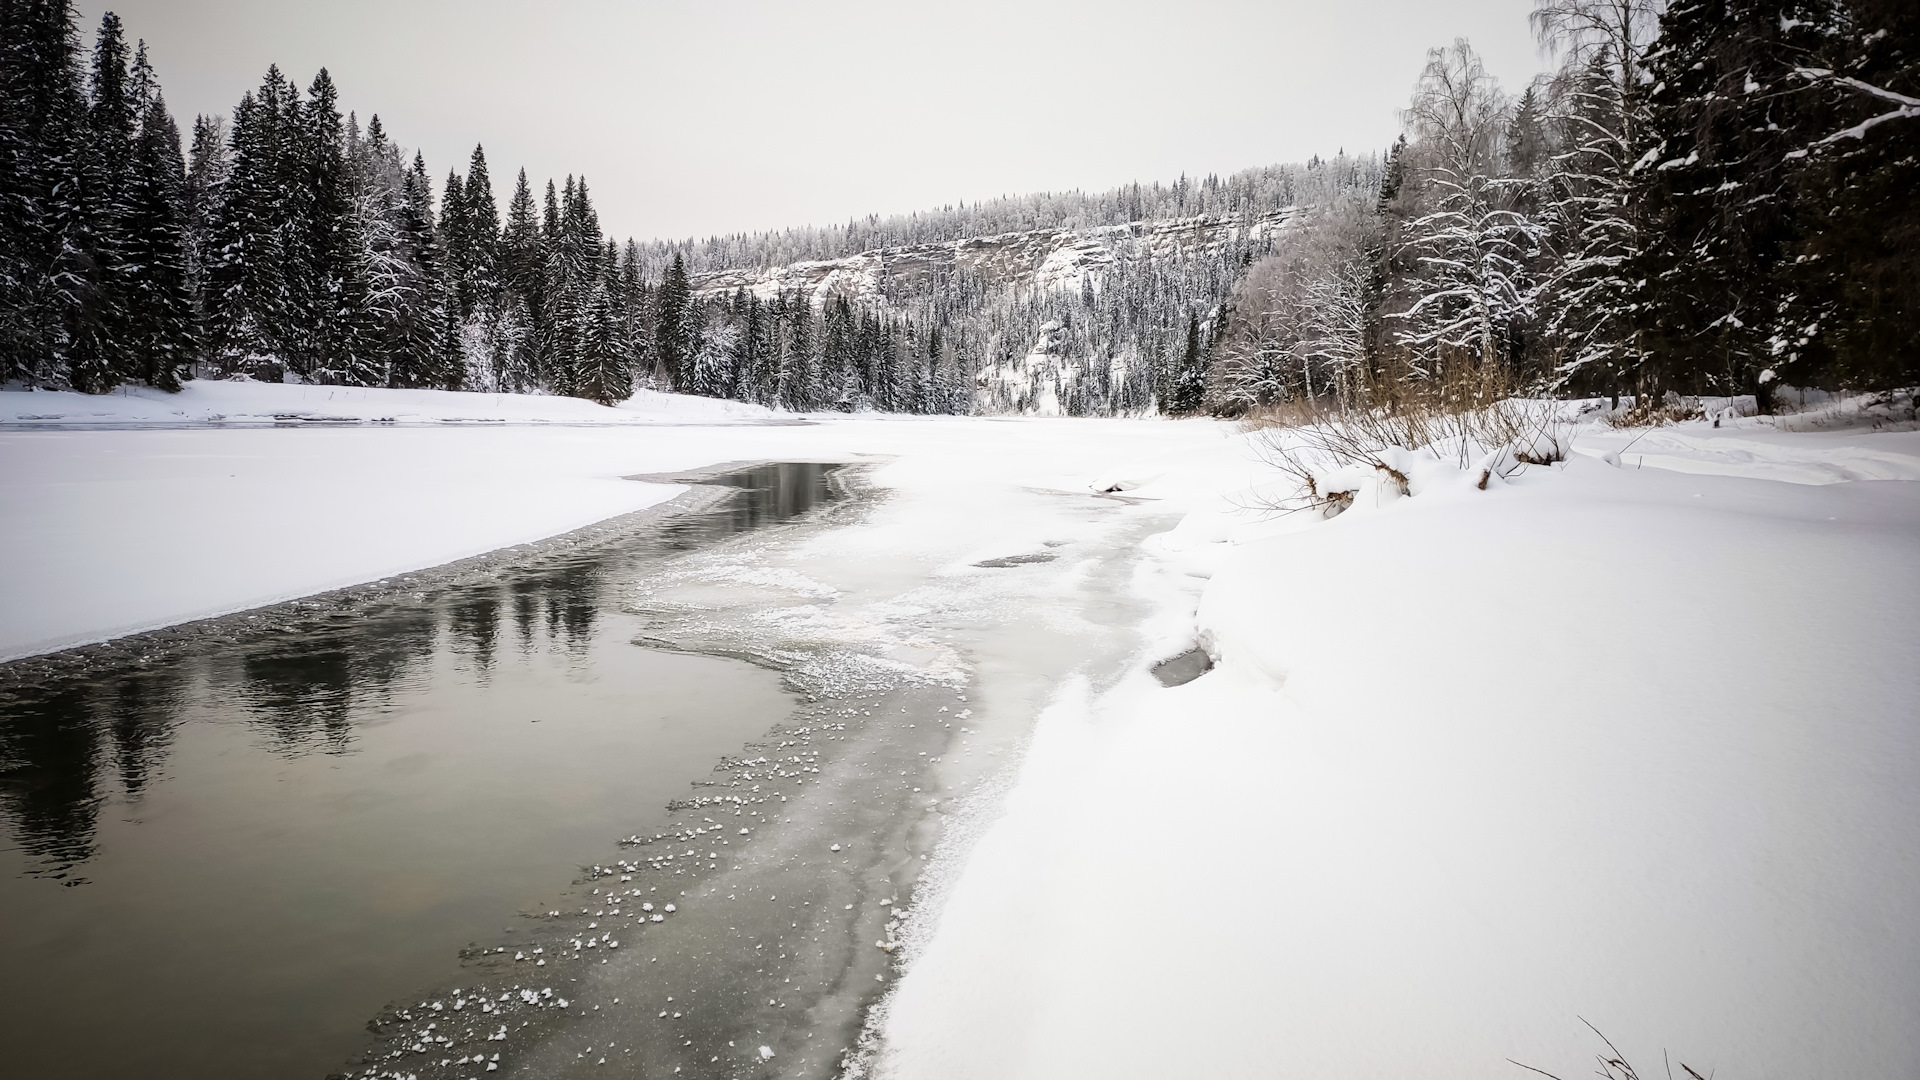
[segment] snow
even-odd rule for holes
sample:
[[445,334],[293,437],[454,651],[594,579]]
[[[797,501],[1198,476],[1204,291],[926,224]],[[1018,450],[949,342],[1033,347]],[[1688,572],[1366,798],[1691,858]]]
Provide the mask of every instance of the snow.
[[[486,396],[360,391],[353,419],[408,415],[419,423],[232,422],[320,408],[326,388],[194,383],[193,397],[83,399],[91,418],[16,422],[0,431],[1,656],[17,656],[394,574],[553,534],[669,499],[679,488],[624,479],[737,460],[868,461],[888,494],[861,522],[729,570],[735,588],[808,595],[860,573],[900,576],[861,622],[821,631],[934,647],[901,631],[967,588],[995,586],[1057,641],[1018,637],[1038,654],[1094,656],[1118,626],[1137,646],[1119,678],[1092,661],[1024,697],[998,691],[1018,654],[955,696],[1004,733],[1015,702],[1039,715],[1018,769],[948,815],[949,833],[899,933],[904,974],[879,1017],[876,1073],[911,1080],[1039,1076],[1523,1076],[1508,1058],[1572,1077],[1591,1068],[1594,1023],[1651,1077],[1662,1057],[1738,1078],[1920,1075],[1920,673],[1920,436],[1911,431],[1790,431],[1757,420],[1628,431],[1581,425],[1565,465],[1525,468],[1478,491],[1473,473],[1408,458],[1410,496],[1377,484],[1337,518],[1269,513],[1283,482],[1231,428],[1206,422],[814,417],[799,425],[674,399],[616,411],[545,397],[496,403],[501,423],[451,423],[480,413]],[[1035,566],[1015,559],[1133,544],[1105,625],[1049,615],[1094,588],[1078,555]],[[1181,687],[1161,687],[1147,669],[1200,644],[1216,667]],[[0,417],[25,415],[63,394],[6,394]]]
[[[1438,483],[1325,520],[1305,514],[1263,522],[1238,478],[1212,477],[1218,500],[1149,542],[1138,589],[1160,605],[1135,669],[1109,689],[1074,679],[1042,715],[1013,791],[927,919],[882,1025],[878,1075],[905,1078],[1085,1076],[1522,1076],[1509,1058],[1571,1077],[1591,1070],[1600,1028],[1646,1076],[1672,1060],[1730,1077],[1920,1076],[1920,733],[1913,702],[1920,687],[1920,443],[1911,432],[1804,435],[1692,425],[1641,433],[1582,428],[1569,465],[1522,470],[1509,484]],[[1161,688],[1144,669],[1199,639],[1219,666],[1186,686]],[[1094,481],[1155,472],[1150,449]],[[1127,492],[1151,498],[1166,479]]]
[[[943,420],[832,416],[767,424],[768,411],[731,402],[657,394],[617,410],[565,398],[196,382],[179,396],[134,392],[91,398],[61,393],[0,393],[0,417],[62,414],[66,419],[0,425],[0,561],[10,575],[0,614],[0,661],[368,582],[560,534],[671,499],[684,488],[624,479],[733,461],[899,459],[880,480],[920,493],[880,511],[896,528],[884,545],[958,563],[1009,553],[999,543],[1041,544],[1046,506],[1028,487],[1081,490],[1079,480],[1144,432],[1166,432],[1173,443],[1226,446],[1212,425]],[[365,423],[236,423],[232,421],[323,408]],[[1031,524],[1011,523],[1009,499],[1021,504]],[[454,423],[489,411],[511,422]],[[417,418],[419,423],[372,423],[385,416]]]
[[772,419],[775,414],[762,406],[710,398],[642,391],[614,408],[571,397],[260,383],[244,379],[234,381],[194,380],[173,394],[138,386],[123,387],[102,396],[60,391],[0,391],[0,424],[12,426],[150,425],[154,424],[461,423],[650,424]]

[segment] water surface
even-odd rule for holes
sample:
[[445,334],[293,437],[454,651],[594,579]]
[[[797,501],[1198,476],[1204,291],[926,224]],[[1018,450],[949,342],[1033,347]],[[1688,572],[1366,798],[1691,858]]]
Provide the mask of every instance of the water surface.
[[325,1075],[364,1041],[364,1023],[393,998],[452,977],[463,945],[497,938],[520,914],[539,911],[618,837],[659,827],[666,802],[793,709],[776,673],[720,657],[649,650],[630,643],[643,628],[622,602],[625,583],[672,553],[803,514],[831,494],[828,465],[778,465],[720,477],[741,494],[722,508],[479,583],[333,612],[154,663],[119,662],[8,688],[0,698],[0,944],[9,977],[0,981],[0,1037],[11,1073],[79,1077]]

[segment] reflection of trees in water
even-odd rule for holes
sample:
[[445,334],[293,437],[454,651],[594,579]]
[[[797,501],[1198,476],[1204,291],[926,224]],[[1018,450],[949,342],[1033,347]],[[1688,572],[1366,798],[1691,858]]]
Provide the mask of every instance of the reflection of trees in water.
[[[194,700],[217,715],[238,708],[276,753],[341,752],[352,746],[356,721],[391,701],[400,682],[432,662],[444,610],[447,648],[472,656],[481,672],[498,665],[509,618],[523,661],[550,650],[584,666],[610,583],[621,570],[621,560],[604,553],[488,585],[452,591],[433,603],[401,603],[357,617],[343,610],[327,621],[234,645],[216,645],[214,654],[142,667],[84,671],[45,686],[0,694],[0,809],[36,872],[63,878],[94,853],[99,808],[117,789],[136,800],[158,780],[189,681],[200,671],[205,679]],[[669,529],[669,548],[722,536],[803,512],[828,498],[828,467],[805,465],[753,470],[725,481],[744,490],[725,511],[682,521]]]
[[532,657],[542,642],[558,648],[576,660],[586,656],[597,624],[606,569],[598,560],[585,560],[518,579],[511,586],[513,615],[522,655]]
[[269,736],[271,748],[279,753],[342,752],[351,746],[355,712],[387,702],[394,686],[418,662],[431,655],[438,632],[435,610],[425,607],[401,607],[372,617],[351,628],[330,628],[248,647],[240,662],[243,697],[248,710]]
[[454,647],[472,656],[478,671],[483,674],[492,668],[502,618],[501,601],[495,590],[490,588],[471,589],[450,602],[448,628]]
[[155,777],[166,750],[179,701],[180,672],[173,668],[112,678],[100,678],[14,693],[0,704],[0,802],[27,857],[37,864],[29,872],[61,878],[94,853],[97,815],[112,786],[104,771],[110,763],[127,798],[138,798]]
[[176,719],[183,697],[180,686],[184,673],[180,668],[170,666],[161,670],[125,678],[119,682],[113,705],[111,729],[115,763],[122,788],[130,799],[139,797],[154,779],[171,741]]
[[807,463],[784,463],[745,470],[713,479],[712,483],[741,489],[722,508],[670,522],[664,530],[670,547],[686,549],[802,514],[832,498],[829,477],[838,466]]
[[584,562],[560,569],[547,577],[549,588],[547,594],[549,631],[554,644],[561,646],[571,656],[577,659],[586,656],[598,614],[598,601],[602,575],[599,563]]

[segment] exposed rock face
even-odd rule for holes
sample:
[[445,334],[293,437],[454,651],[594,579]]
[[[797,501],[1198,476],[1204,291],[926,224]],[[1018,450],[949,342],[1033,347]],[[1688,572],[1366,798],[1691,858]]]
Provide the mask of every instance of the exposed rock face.
[[805,295],[817,305],[836,293],[859,303],[897,302],[926,295],[941,281],[966,276],[1028,294],[1083,287],[1089,280],[1121,263],[1138,263],[1213,253],[1234,240],[1257,242],[1286,223],[1295,211],[1285,210],[1249,218],[1206,216],[1147,221],[1085,229],[1048,229],[968,238],[938,243],[880,249],[836,260],[799,262],[767,269],[747,268],[695,273],[691,279],[696,294],[713,295],[744,288],[766,301],[780,295]]

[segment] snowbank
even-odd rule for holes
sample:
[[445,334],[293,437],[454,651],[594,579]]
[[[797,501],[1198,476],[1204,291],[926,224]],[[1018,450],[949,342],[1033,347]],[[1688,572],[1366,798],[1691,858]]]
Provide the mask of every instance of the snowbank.
[[193,380],[176,394],[130,385],[99,396],[60,391],[0,391],[0,424],[24,426],[311,423],[515,423],[626,424],[768,420],[776,415],[769,409],[736,401],[644,391],[617,406],[608,407],[578,398],[530,395],[280,384],[243,381]]
[[[127,419],[149,396],[136,393],[81,400],[122,406],[117,422],[88,427],[0,428],[0,562],[9,574],[0,611],[0,661],[354,585],[556,535],[670,499],[682,488],[623,479],[735,461],[890,459],[877,481],[915,495],[880,511],[896,528],[878,531],[892,547],[923,546],[955,565],[1029,551],[1055,536],[1051,517],[1059,498],[1035,492],[1078,490],[1089,472],[1148,438],[1170,455],[1232,452],[1218,425],[1202,423],[970,420],[878,416],[820,417],[810,424],[690,423],[685,411],[734,403],[672,397],[666,423],[593,423],[353,424],[145,426]],[[362,416],[451,399],[439,416],[472,415],[483,396],[425,391],[334,392],[362,395]],[[304,393],[323,398],[326,388],[197,383],[187,393],[260,394],[278,407]],[[502,404],[532,416],[549,407],[595,415],[616,413],[584,401],[522,397]],[[1009,517],[1007,487],[1021,493],[1022,517]],[[4,396],[60,400],[72,395],[35,393]]]
[[[1569,1077],[1586,1073],[1601,1045],[1579,1018],[1593,1022],[1651,1077],[1666,1051],[1709,1076],[1920,1076],[1920,619],[1920,442],[1909,434],[1716,433],[1705,424],[1653,432],[1607,463],[1633,433],[1584,430],[1566,466],[1528,469],[1482,493],[1463,483],[1355,506],[1337,518],[1261,523],[1224,481],[1214,504],[1148,544],[1154,560],[1140,587],[1163,602],[1153,649],[1111,690],[1066,686],[1043,718],[1002,817],[980,838],[888,1009],[878,1073],[899,1078],[1374,1076],[1520,1077],[1510,1058]],[[1181,627],[1217,658],[1216,670],[1183,687],[1161,688],[1143,669],[1176,648]],[[1181,606],[1192,574],[1212,574],[1196,606]],[[1145,465],[1094,482],[1152,475]]]

